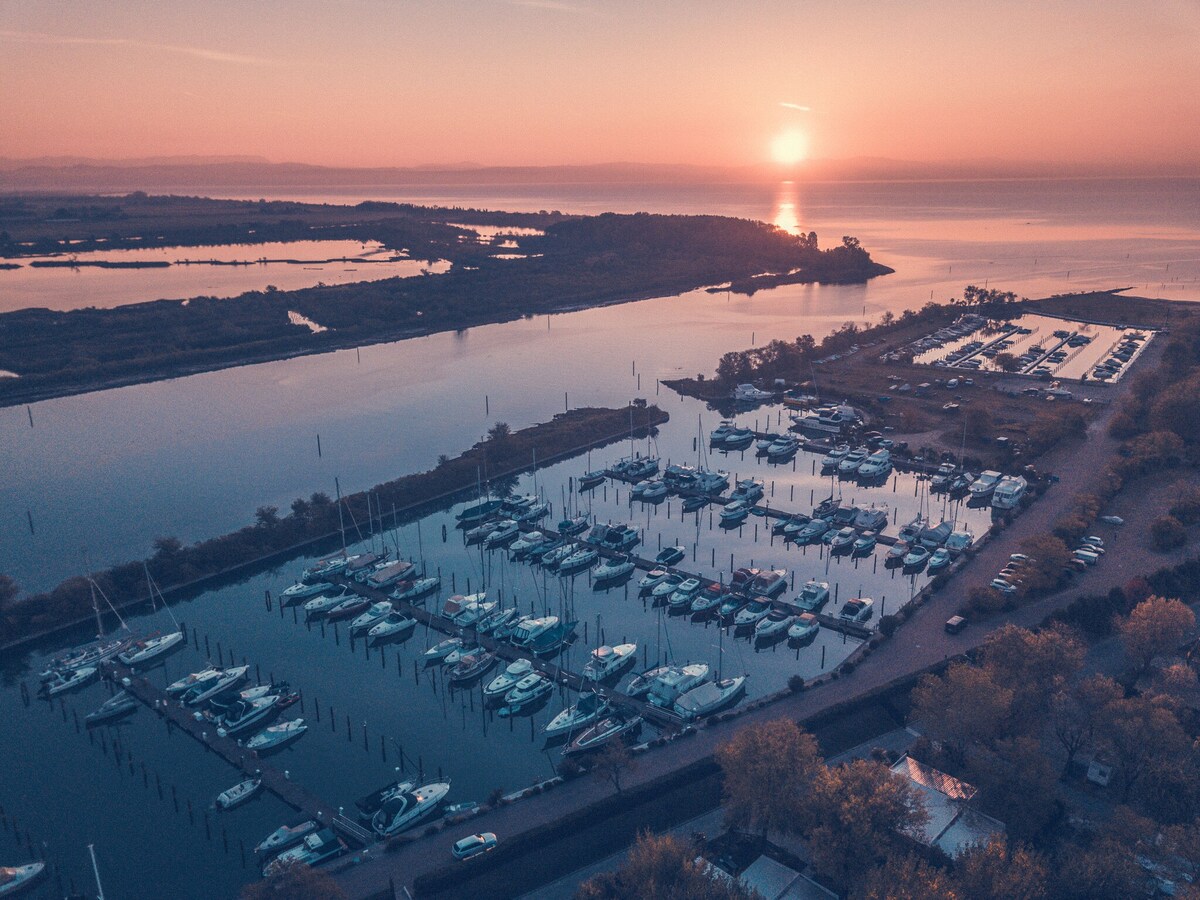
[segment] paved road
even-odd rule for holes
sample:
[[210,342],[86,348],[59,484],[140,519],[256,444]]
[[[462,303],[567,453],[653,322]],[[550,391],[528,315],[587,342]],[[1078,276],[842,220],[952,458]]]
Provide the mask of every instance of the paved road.
[[[1103,409],[1084,440],[1074,440],[1038,460],[1043,471],[1059,473],[1062,480],[1022,514],[999,538],[988,542],[953,579],[950,585],[917,609],[893,639],[885,642],[850,674],[712,727],[701,728],[696,735],[640,756],[637,768],[626,776],[627,790],[710,756],[718,745],[743,726],[785,717],[801,720],[977,647],[990,632],[1010,622],[1021,625],[1035,625],[1083,591],[1104,592],[1146,569],[1145,559],[1123,559],[1117,554],[1108,555],[1094,570],[1080,576],[1071,589],[1040,599],[1011,613],[974,623],[959,635],[948,635],[943,627],[972,586],[988,583],[1024,539],[1046,533],[1071,506],[1076,493],[1097,491],[1118,444],[1107,433],[1107,424],[1115,409],[1110,405]],[[351,898],[365,897],[387,889],[390,878],[398,888],[411,885],[416,877],[451,863],[450,848],[461,836],[480,831],[493,831],[503,838],[556,820],[612,793],[609,783],[585,776],[543,794],[487,812],[471,821],[393,853],[370,852],[363,864],[346,869],[336,879]]]

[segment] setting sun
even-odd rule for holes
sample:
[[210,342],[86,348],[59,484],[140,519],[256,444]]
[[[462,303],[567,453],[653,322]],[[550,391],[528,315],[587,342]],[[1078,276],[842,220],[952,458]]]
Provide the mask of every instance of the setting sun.
[[793,128],[776,136],[771,144],[771,156],[775,162],[785,165],[794,165],[804,160],[807,155],[807,139],[803,133]]

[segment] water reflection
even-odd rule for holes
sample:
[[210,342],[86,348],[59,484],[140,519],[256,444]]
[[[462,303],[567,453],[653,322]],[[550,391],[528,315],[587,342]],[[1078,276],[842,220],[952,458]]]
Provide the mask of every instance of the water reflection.
[[801,231],[798,203],[798,187],[795,182],[785,181],[780,184],[776,197],[772,220],[773,224],[779,228],[790,233],[800,235]]

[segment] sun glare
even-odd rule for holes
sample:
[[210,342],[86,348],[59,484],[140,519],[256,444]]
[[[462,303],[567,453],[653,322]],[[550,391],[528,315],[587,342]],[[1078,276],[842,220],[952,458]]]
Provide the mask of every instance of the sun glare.
[[807,155],[807,140],[803,133],[794,129],[782,133],[775,137],[771,144],[771,155],[775,162],[784,165],[794,165],[803,161]]

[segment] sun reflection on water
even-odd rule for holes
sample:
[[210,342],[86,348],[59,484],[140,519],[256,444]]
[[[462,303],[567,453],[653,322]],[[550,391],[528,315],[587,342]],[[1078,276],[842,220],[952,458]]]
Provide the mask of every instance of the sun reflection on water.
[[792,234],[801,234],[800,223],[797,186],[793,181],[784,181],[780,185],[776,198],[775,207],[772,218],[773,224],[779,228]]

